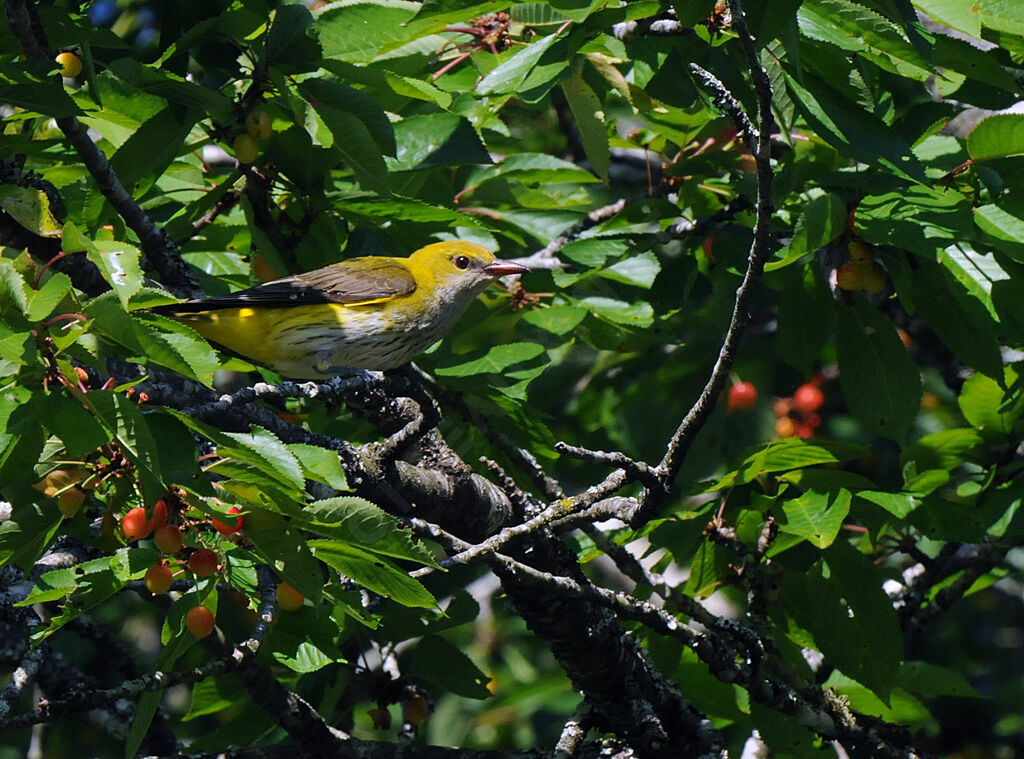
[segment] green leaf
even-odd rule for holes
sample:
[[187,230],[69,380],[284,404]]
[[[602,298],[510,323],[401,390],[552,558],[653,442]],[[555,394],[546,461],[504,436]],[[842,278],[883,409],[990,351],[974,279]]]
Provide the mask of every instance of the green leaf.
[[872,690],[881,699],[886,703],[902,657],[902,636],[892,603],[881,588],[886,575],[867,558],[841,540],[830,547],[824,558],[805,572],[787,573],[783,580],[781,598],[786,610],[798,624],[812,635],[814,644],[834,666]]
[[791,240],[788,245],[777,252],[775,260],[768,263],[764,270],[771,271],[783,267],[816,250],[820,249],[846,232],[846,221],[847,213],[845,205],[839,197],[830,192],[815,198],[804,206],[796,223]]
[[845,50],[863,53],[877,64],[906,76],[922,80],[931,74],[931,65],[904,35],[900,29],[881,15],[858,3],[845,0],[809,0],[802,3],[798,16],[801,32],[814,39],[833,44]]
[[72,289],[71,279],[63,273],[55,273],[47,281],[39,290],[32,293],[28,305],[26,316],[30,321],[41,321],[50,315],[54,309]]
[[779,299],[777,337],[781,357],[805,377],[809,377],[830,337],[835,316],[835,303],[816,261],[810,261],[801,269],[793,269],[788,277],[783,297]]
[[243,461],[277,480],[285,489],[300,495],[304,490],[305,483],[302,471],[295,456],[284,443],[271,432],[258,426],[251,426],[251,433],[241,433],[223,432],[217,441],[218,455]]
[[486,685],[490,679],[480,670],[466,654],[445,639],[435,635],[428,635],[419,640],[410,655],[409,667],[411,672],[436,684],[445,692],[473,699],[487,699],[491,694]]
[[[334,114],[339,111],[346,112],[358,118],[363,123],[381,152],[394,157],[396,150],[395,130],[378,101],[363,91],[335,82],[316,79],[310,79],[300,84],[299,89],[302,94],[322,116],[329,127]],[[340,135],[331,128],[336,140],[346,140],[347,136],[343,131]]]
[[[1018,397],[1016,401],[1007,407],[1004,403],[1007,393],[995,380],[982,374],[974,374],[965,381],[958,399],[958,404],[963,415],[971,425],[985,431],[1009,434],[1012,430],[1014,425],[1024,412],[1024,399]],[[1018,375],[1012,368],[1007,367],[1005,377],[1007,386],[1011,386],[1016,382]]]
[[983,696],[970,684],[962,673],[926,661],[908,661],[901,666],[896,676],[894,685],[925,698],[932,698],[942,696],[948,696],[962,698],[982,698]]
[[844,99],[826,85],[810,76],[805,76],[802,84],[787,72],[786,77],[787,90],[797,108],[819,136],[846,157],[894,173],[903,178],[920,182],[926,182],[924,170],[912,153],[909,144],[881,120]]
[[29,308],[29,302],[33,292],[22,275],[9,260],[0,258],[0,293],[4,296],[3,301],[13,302],[22,313],[27,315]]
[[652,251],[646,251],[640,255],[630,256],[607,268],[600,270],[599,275],[605,278],[646,289],[650,288],[661,269],[660,263]]
[[190,327],[158,314],[136,314],[131,321],[131,327],[134,338],[147,358],[209,386],[213,384],[214,373],[219,367],[220,363],[210,345]]
[[424,608],[436,608],[437,603],[433,596],[418,582],[386,559],[342,542],[330,540],[311,540],[308,544],[313,550],[316,557],[357,583],[404,606]]
[[855,223],[858,233],[868,242],[879,245],[893,245],[926,257],[934,250],[945,247],[963,235],[963,231],[971,226],[971,205],[965,196],[948,188],[937,190],[921,185],[915,185],[904,190],[865,196],[858,205],[855,214]]
[[87,256],[91,262],[97,266],[104,278],[111,286],[124,307],[127,308],[130,298],[143,286],[143,275],[139,264],[140,252],[138,248],[123,242],[98,240],[91,243],[87,251]]
[[476,92],[481,95],[496,95],[518,93],[528,88],[528,81],[539,65],[543,78],[553,81],[554,77],[569,65],[563,56],[552,56],[552,62],[540,65],[545,53],[560,39],[561,35],[552,34],[521,48],[512,56],[490,71],[476,86]]
[[968,134],[967,147],[971,159],[978,161],[1015,156],[1024,155],[1024,114],[995,114],[984,119]]
[[628,327],[643,328],[650,327],[654,321],[654,312],[652,306],[645,301],[638,301],[631,303],[612,298],[600,296],[593,296],[580,299],[580,304],[584,305],[595,315],[614,323]]
[[725,475],[706,488],[703,492],[712,492],[750,482],[765,473],[784,471],[823,464],[831,464],[862,457],[868,454],[869,448],[861,445],[843,442],[797,438],[793,437],[779,440],[761,446],[748,456],[736,470]]
[[141,91],[196,110],[200,113],[206,114],[218,121],[229,122],[232,117],[231,100],[213,88],[200,85],[182,78],[166,70],[146,65],[127,57],[121,57],[109,64],[108,70],[132,87]]
[[940,469],[950,471],[966,462],[970,454],[982,445],[983,440],[980,434],[973,427],[943,430],[924,436],[902,451],[901,460],[905,462],[913,461],[917,472]]
[[306,529],[316,534],[336,539],[364,549],[370,552],[435,567],[439,567],[430,551],[420,543],[413,540],[411,534],[398,520],[367,500],[354,496],[333,498],[314,502],[303,510],[300,520]]
[[[141,124],[110,158],[111,166],[124,187],[135,197],[140,197],[150,188],[157,177],[162,174],[182,150],[195,123],[198,112],[176,107],[168,107],[158,112]],[[103,250],[104,241],[95,244]]]
[[387,169],[381,149],[364,122],[356,116],[341,109],[320,105],[315,108],[333,136],[333,148],[339,151],[347,164],[363,187],[385,196],[391,195],[388,183]]
[[348,490],[348,483],[337,451],[331,450],[313,445],[301,443],[292,443],[287,446],[298,462],[306,478],[324,483],[338,490]]
[[252,542],[256,551],[274,570],[281,577],[302,595],[316,603],[320,600],[324,583],[321,567],[311,553],[301,528],[292,525],[280,516],[262,509],[254,509],[246,514],[244,528],[246,538]]
[[832,544],[838,534],[849,511],[852,497],[849,491],[841,489],[837,491],[825,492],[808,491],[795,498],[781,501],[781,505],[785,519],[780,525],[780,531],[807,539],[820,550]]
[[439,376],[454,377],[463,377],[482,374],[501,374],[507,370],[521,364],[533,361],[545,353],[544,347],[535,343],[521,342],[495,346],[488,350],[480,357],[452,365],[439,367],[435,371]]
[[603,107],[600,101],[583,79],[578,69],[574,68],[571,75],[561,80],[561,86],[576,124],[583,147],[593,169],[598,176],[607,179],[610,166],[610,151],[608,137],[608,127],[604,119]]
[[920,505],[921,500],[911,493],[892,493],[880,491],[861,490],[855,495],[879,506],[900,519],[904,518]]
[[981,37],[981,20],[982,16],[979,5],[970,0],[919,0],[916,4],[932,19],[977,38]]
[[8,214],[23,227],[37,235],[47,237],[56,237],[60,235],[62,226],[53,213],[48,196],[43,190],[32,187],[26,187],[10,184],[1,184],[0,189],[0,209]]
[[579,306],[565,305],[555,305],[548,308],[535,309],[524,312],[522,316],[522,321],[556,335],[564,335],[570,333],[581,323],[588,313],[587,309]]
[[51,64],[25,64],[0,62],[0,89],[2,89],[4,103],[55,118],[63,118],[82,115],[82,112],[62,86],[56,85],[52,77],[46,73]]
[[231,707],[246,698],[246,691],[237,678],[232,675],[224,675],[217,677],[211,677],[193,684],[190,703],[189,711],[182,717],[182,721],[186,722],[199,717],[219,712]]
[[419,8],[419,4],[400,0],[383,0],[375,3],[330,4],[314,14],[319,39],[324,57],[364,63],[372,61],[382,49],[395,47],[409,38],[410,32],[406,25]]
[[854,306],[839,306],[836,346],[843,394],[852,413],[876,434],[899,441],[903,438],[917,414],[922,393],[920,374],[892,325],[881,313],[864,299],[857,297]]
[[1002,251],[1013,257],[1017,261],[1024,261],[1024,252],[1016,246],[1024,245],[1024,203],[1010,201],[999,204],[986,204],[973,209],[974,221],[981,230],[995,239],[1014,244],[1010,247],[1001,247]]
[[402,171],[423,168],[467,164],[491,164],[492,160],[476,131],[467,119],[452,113],[437,113],[411,116],[393,125],[396,143],[395,158],[386,160],[391,171]]
[[60,392],[53,392],[43,397],[48,413],[40,420],[51,432],[62,440],[69,455],[73,457],[84,457],[112,439],[112,434],[100,424],[98,420],[79,403]]
[[931,261],[920,260],[912,278],[916,310],[938,334],[941,339],[963,363],[994,378],[1002,374],[1002,360],[997,340],[1001,328],[981,303],[969,294],[947,269]]

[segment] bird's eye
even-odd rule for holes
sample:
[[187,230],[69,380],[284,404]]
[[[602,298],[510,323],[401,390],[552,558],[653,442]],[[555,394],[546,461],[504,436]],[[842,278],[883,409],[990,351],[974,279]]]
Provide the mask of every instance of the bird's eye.
[[468,268],[470,264],[470,258],[464,255],[459,255],[452,260],[455,267],[461,270],[464,270]]

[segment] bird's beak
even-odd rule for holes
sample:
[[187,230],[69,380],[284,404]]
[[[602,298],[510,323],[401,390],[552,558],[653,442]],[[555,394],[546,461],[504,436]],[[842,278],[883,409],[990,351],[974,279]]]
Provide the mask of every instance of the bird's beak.
[[481,270],[492,277],[497,277],[522,274],[529,272],[527,267],[511,261],[496,259]]

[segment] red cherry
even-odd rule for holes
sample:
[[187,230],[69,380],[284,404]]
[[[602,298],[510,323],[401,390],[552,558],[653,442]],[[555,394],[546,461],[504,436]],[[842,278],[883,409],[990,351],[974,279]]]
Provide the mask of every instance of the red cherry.
[[786,416],[778,419],[775,424],[775,430],[778,437],[783,438],[793,437],[797,432],[797,423],[790,417]]
[[146,517],[145,509],[141,507],[136,507],[129,510],[122,520],[121,525],[123,533],[126,539],[131,541],[143,539],[149,536],[152,531],[152,529]]
[[183,542],[181,530],[177,526],[166,524],[155,529],[154,538],[154,542],[159,550],[163,553],[171,555],[176,555],[182,550]]
[[187,569],[197,577],[202,578],[213,576],[217,571],[217,556],[215,552],[209,549],[204,548],[195,551],[189,558],[187,564]]
[[735,411],[744,411],[753,408],[756,404],[758,395],[756,387],[753,383],[744,381],[736,384],[730,388],[728,398],[728,409],[730,412]]
[[276,593],[276,599],[278,604],[283,610],[290,611],[295,611],[301,608],[304,604],[305,597],[286,582],[282,582],[277,586]]
[[815,411],[823,405],[824,399],[824,393],[814,384],[810,383],[806,383],[797,388],[793,396],[793,405],[799,411],[807,413]]
[[[229,525],[214,518],[211,521],[213,527],[221,534],[233,534],[238,532],[242,529],[244,522],[244,516],[238,516],[233,525]],[[240,514],[242,510],[235,505],[228,509],[228,514]]]
[[205,638],[212,632],[215,626],[215,619],[213,613],[207,608],[203,606],[198,606],[189,610],[186,615],[186,626],[191,633],[198,638]]
[[163,526],[167,523],[168,511],[166,502],[161,498],[154,504],[152,512],[153,516],[149,519],[149,525],[151,529],[156,529]]
[[170,589],[172,582],[172,573],[167,564],[161,562],[150,567],[146,572],[143,581],[152,594],[157,595],[165,593]]

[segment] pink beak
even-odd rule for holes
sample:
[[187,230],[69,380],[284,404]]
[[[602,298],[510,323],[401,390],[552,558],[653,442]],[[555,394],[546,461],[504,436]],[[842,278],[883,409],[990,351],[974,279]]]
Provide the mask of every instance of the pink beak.
[[526,266],[507,260],[496,259],[481,270],[492,277],[497,277],[527,273],[529,270]]

